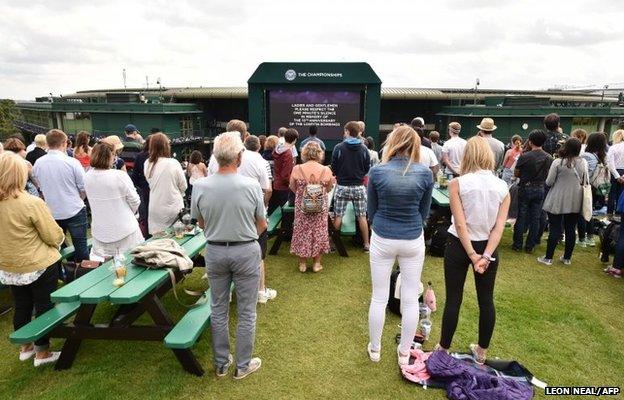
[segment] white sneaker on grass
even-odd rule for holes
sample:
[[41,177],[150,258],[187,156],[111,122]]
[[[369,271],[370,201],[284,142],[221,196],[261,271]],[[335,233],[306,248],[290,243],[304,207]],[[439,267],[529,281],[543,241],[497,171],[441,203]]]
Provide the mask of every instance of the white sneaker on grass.
[[559,261],[563,263],[563,264],[567,266],[571,265],[571,260],[569,259],[565,259],[562,255],[559,259]]
[[538,257],[537,260],[539,263],[549,266],[553,265],[552,264],[552,259],[548,259],[544,257],[546,256],[541,256],[543,257]]
[[268,300],[272,300],[276,298],[277,294],[277,291],[273,289],[267,288],[264,290],[262,290],[258,292],[258,302],[262,304],[265,304]]
[[23,362],[28,360],[35,355],[35,352],[34,347],[30,349],[32,350],[24,351],[20,351],[19,356],[19,360]]
[[219,377],[223,377],[227,375],[229,371],[229,369],[233,363],[233,358],[232,354],[228,354],[228,362],[225,364],[221,366],[216,368],[216,376]]
[[400,349],[400,343],[397,347],[397,352],[398,362],[399,366],[403,365],[407,365],[409,364],[410,352],[408,351],[407,355],[402,355]]
[[380,360],[380,351],[374,351],[373,352],[371,343],[368,343],[367,347],[367,351],[370,359],[372,362],[379,362]]
[[239,380],[244,378],[260,369],[262,362],[261,364],[261,359],[256,357],[257,358],[252,358],[247,368],[243,370],[240,369],[236,369],[233,379]]
[[54,363],[59,359],[61,353],[59,352],[51,352],[50,356],[46,358],[38,359],[40,358],[35,358],[34,361],[34,367],[39,367],[47,364]]

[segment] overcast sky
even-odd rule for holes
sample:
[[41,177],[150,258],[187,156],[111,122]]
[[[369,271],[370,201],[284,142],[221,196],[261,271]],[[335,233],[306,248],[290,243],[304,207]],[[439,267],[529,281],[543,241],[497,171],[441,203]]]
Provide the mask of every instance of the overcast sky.
[[0,5],[0,98],[30,99],[40,95],[72,93],[77,90],[123,87],[122,69],[127,69],[127,86],[144,87],[147,74],[151,86],[159,76],[165,86],[244,86],[257,65],[264,61],[365,61],[371,64],[386,86],[417,87],[472,87],[477,76],[483,88],[543,89],[557,85],[624,84],[624,7],[621,0],[511,1],[492,0],[384,1],[297,0],[247,1],[186,1],[176,0],[143,2],[107,0],[103,1],[40,1],[4,0]]

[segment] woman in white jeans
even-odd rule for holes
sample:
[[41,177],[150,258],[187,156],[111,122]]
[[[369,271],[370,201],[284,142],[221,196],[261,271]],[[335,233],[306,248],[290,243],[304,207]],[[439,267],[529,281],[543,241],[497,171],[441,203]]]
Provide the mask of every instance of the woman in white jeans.
[[402,316],[401,341],[397,349],[399,364],[408,364],[410,347],[417,329],[419,315],[418,292],[425,253],[423,230],[423,224],[429,212],[433,185],[433,179],[430,169],[418,163],[420,159],[420,137],[410,126],[398,126],[389,136],[383,154],[382,163],[370,170],[368,189],[368,215],[372,223],[372,235],[370,251],[370,259],[372,283],[372,296],[369,313],[369,325],[370,341],[367,348],[370,359],[375,362],[380,361],[381,340],[385,316],[385,311],[389,297],[390,277],[395,260],[399,262],[401,270],[401,294]]

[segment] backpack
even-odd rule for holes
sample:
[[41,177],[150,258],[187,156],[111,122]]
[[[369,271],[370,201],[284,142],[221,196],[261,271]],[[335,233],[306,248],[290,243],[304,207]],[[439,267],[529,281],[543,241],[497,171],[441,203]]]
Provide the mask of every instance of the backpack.
[[544,151],[550,154],[550,155],[554,155],[559,149],[561,145],[560,142],[568,138],[564,135],[551,132],[548,132],[546,141],[542,147]]
[[620,222],[615,220],[611,220],[608,226],[599,234],[600,242],[601,242],[600,249],[600,258],[601,262],[608,263],[610,255],[614,253],[619,234],[620,226]]
[[595,189],[596,193],[602,196],[606,196],[610,191],[611,186],[610,177],[610,173],[608,167],[602,163],[598,163],[594,171],[591,176],[590,182],[591,186]]
[[306,181],[306,185],[303,190],[300,209],[304,214],[316,214],[322,212],[326,199],[326,192],[325,187],[321,182],[326,169],[324,169],[319,178],[319,183],[309,183],[314,180],[314,174],[308,179],[302,174],[302,175]]

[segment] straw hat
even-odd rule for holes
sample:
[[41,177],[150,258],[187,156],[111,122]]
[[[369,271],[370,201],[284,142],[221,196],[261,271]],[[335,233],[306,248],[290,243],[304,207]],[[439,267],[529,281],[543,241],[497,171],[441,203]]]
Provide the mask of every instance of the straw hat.
[[108,137],[102,139],[102,142],[112,145],[116,151],[124,148],[124,146],[120,139],[117,135],[106,136]]
[[489,132],[493,131],[497,129],[497,127],[494,123],[494,120],[491,118],[483,118],[481,122],[477,127],[480,130],[485,132]]

